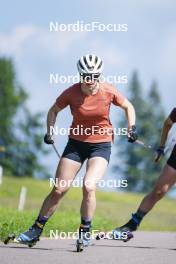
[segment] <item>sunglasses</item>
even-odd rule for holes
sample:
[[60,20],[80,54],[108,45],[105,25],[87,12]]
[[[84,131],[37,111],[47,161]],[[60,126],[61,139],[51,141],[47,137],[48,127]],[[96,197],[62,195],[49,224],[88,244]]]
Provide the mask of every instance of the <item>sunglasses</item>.
[[85,81],[94,80],[98,80],[100,76],[100,74],[81,74],[81,78]]

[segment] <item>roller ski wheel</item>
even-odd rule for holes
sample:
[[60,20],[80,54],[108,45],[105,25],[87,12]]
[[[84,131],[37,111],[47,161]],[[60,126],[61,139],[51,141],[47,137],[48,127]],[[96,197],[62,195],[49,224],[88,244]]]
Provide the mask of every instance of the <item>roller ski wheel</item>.
[[36,243],[40,240],[36,240],[38,241],[27,243],[29,244],[25,244],[30,248],[31,248],[36,245]]
[[84,246],[83,241],[82,239],[78,239],[77,242],[76,246],[77,252],[82,252],[84,250]]
[[117,240],[120,240],[124,242],[127,242],[133,238],[134,236],[131,230],[127,227],[122,227],[124,228],[117,228],[113,230],[112,229],[113,239]]
[[127,242],[134,237],[131,231],[127,230],[122,230],[124,231],[116,230],[115,228],[115,230],[108,232],[101,232],[97,234],[96,239],[97,240],[105,239],[110,240],[117,240],[125,242]]
[[76,246],[77,252],[81,252],[85,249],[84,248],[89,246],[90,245],[91,237],[90,226],[81,225],[79,229],[79,237],[76,242]]
[[96,239],[97,240],[108,239],[110,239],[108,240],[113,239],[113,237],[112,232],[101,232],[97,234]]
[[10,234],[9,234],[7,238],[4,240],[4,244],[6,245],[12,241],[16,240],[15,239],[15,235],[16,234],[12,233]]
[[126,231],[127,236],[124,240],[123,238],[123,242],[127,242],[133,238],[134,236],[132,232],[130,231]]

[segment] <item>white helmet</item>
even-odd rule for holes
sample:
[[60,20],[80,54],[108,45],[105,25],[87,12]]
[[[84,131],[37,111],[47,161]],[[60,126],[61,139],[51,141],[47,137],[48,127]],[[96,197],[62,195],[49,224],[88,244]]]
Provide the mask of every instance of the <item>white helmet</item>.
[[81,57],[77,63],[77,67],[79,72],[79,74],[101,74],[103,67],[103,63],[101,59],[97,56],[93,54],[88,54],[86,55]]

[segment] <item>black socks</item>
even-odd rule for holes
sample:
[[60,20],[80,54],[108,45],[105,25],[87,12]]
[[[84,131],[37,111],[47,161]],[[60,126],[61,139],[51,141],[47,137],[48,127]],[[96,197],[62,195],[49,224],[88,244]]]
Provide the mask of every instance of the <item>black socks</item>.
[[139,208],[136,213],[136,217],[141,221],[143,218],[143,217],[148,213],[141,210]]
[[132,218],[124,225],[121,227],[119,228],[127,228],[131,231],[136,231],[141,222],[143,218],[147,213],[142,211],[139,208],[135,214],[132,214]]
[[48,217],[44,216],[41,216],[39,215],[35,222],[33,226],[41,229],[42,230],[43,229],[45,225],[48,220]]
[[81,225],[89,227],[91,227],[91,220],[90,219],[85,217],[81,217]]
[[89,218],[81,217],[81,224],[79,230],[79,236],[80,238],[82,231],[83,233],[90,232],[91,224],[91,220]]

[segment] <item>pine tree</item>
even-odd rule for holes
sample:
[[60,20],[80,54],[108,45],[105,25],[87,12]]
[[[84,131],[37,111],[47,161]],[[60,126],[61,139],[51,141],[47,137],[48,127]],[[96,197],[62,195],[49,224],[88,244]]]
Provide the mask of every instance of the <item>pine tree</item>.
[[1,164],[4,168],[5,174],[9,174],[13,176],[32,176],[37,173],[42,174],[46,176],[45,168],[41,166],[39,160],[39,156],[47,153],[44,149],[43,138],[41,135],[41,133],[43,126],[41,122],[41,114],[39,113],[32,115],[26,106],[28,96],[24,89],[20,86],[16,79],[13,62],[10,59],[0,58],[0,138],[1,144],[7,149],[0,161]]
[[[144,148],[140,146],[135,143],[128,143],[124,137],[120,137],[116,143],[117,149],[117,156],[121,158],[120,167],[118,164],[113,167],[113,171],[120,171],[124,178],[128,180],[128,191],[136,191],[145,192],[150,190],[159,174],[161,170],[163,163],[158,164],[154,163],[154,155],[151,151]],[[131,82],[129,86],[129,94],[128,98],[133,105],[136,111],[136,123],[139,139],[150,145],[156,148],[159,143],[160,136],[163,123],[165,117],[160,98],[157,88],[156,82],[153,82],[150,90],[148,95],[144,96],[142,92],[142,88],[138,78],[137,72],[135,72],[132,77]],[[125,117],[120,123],[120,127],[126,127],[126,122]]]

